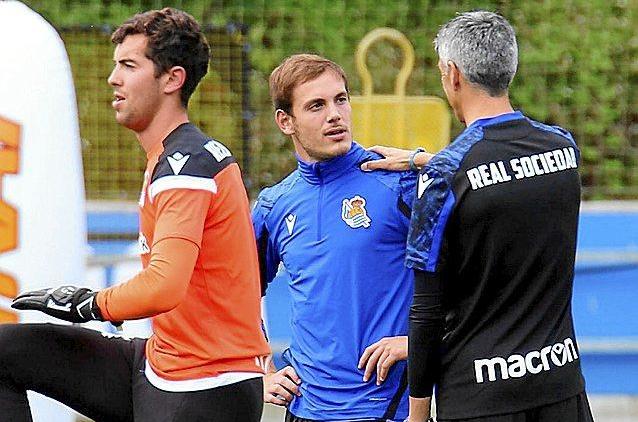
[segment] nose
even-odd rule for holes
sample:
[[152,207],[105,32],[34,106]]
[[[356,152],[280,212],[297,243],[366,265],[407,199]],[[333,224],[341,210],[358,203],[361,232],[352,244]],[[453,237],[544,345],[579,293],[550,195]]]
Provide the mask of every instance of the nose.
[[121,85],[120,79],[119,78],[117,74],[117,69],[115,66],[111,73],[107,79],[108,84],[112,86],[117,86]]
[[330,124],[331,123],[337,122],[341,120],[341,113],[338,106],[334,102],[330,102],[328,108],[327,120]]

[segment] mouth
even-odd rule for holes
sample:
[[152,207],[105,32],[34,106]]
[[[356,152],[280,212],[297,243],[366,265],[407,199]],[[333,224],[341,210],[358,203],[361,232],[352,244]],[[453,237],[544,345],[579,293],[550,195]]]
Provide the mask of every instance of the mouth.
[[346,128],[342,127],[336,127],[328,130],[324,132],[324,136],[330,139],[335,141],[339,141],[344,139],[348,131]]
[[117,93],[114,93],[114,99],[112,102],[113,109],[114,108],[116,108],[125,101],[125,97]]

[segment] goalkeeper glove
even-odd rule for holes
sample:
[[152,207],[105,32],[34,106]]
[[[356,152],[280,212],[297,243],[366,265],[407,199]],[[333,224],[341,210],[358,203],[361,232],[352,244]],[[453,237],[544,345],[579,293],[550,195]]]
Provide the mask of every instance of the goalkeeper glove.
[[72,286],[61,286],[63,287],[45,289],[26,292],[16,297],[11,305],[12,308],[20,310],[37,310],[54,317],[74,323],[82,323],[94,320],[104,320],[96,301],[97,292],[92,291],[86,288],[79,288]]

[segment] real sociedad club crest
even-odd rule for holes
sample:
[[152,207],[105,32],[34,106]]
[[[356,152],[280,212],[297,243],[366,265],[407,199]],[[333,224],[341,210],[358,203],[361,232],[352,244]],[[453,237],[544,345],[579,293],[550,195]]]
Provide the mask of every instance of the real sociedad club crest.
[[366,228],[370,227],[371,220],[368,216],[365,207],[367,200],[357,195],[350,199],[344,199],[342,203],[342,219],[349,227],[354,228],[362,227]]

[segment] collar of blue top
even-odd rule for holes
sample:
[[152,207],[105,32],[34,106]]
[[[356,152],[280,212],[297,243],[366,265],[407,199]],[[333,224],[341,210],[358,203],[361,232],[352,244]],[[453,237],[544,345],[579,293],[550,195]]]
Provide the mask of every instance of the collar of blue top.
[[483,127],[503,123],[508,121],[522,119],[526,117],[519,111],[515,111],[495,116],[486,118],[478,119],[470,124],[467,129],[478,127]]
[[354,168],[358,168],[360,164],[375,155],[367,151],[354,141],[351,147],[346,154],[324,161],[309,163],[303,161],[297,155],[298,169],[303,178],[311,184],[319,184],[329,182],[336,179],[349,170]]

